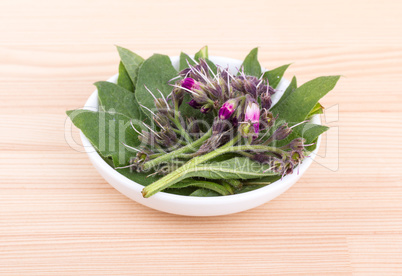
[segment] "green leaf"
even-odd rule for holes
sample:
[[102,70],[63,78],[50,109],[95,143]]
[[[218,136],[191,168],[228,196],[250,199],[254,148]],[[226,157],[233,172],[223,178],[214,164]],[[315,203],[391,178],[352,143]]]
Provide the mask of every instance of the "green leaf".
[[266,165],[262,165],[245,157],[236,157],[226,161],[210,163],[201,164],[187,171],[187,177],[201,177],[209,179],[250,179],[263,177],[269,175],[273,175],[277,173],[269,171],[265,172],[269,167]]
[[124,65],[120,60],[119,67],[119,73],[118,77],[117,84],[123,88],[124,88],[129,91],[134,92],[134,86],[132,81],[127,71],[124,66]]
[[[299,125],[292,129],[292,132],[286,139],[278,141],[275,142],[274,146],[279,147],[286,145],[294,139],[297,138],[301,137],[305,139],[306,139],[306,144],[310,144],[315,142],[319,135],[320,135],[329,129],[330,128],[326,126],[309,123],[304,123],[306,124]],[[307,148],[310,151],[314,150],[316,146],[314,145]]]
[[278,105],[279,105],[291,94],[297,89],[297,82],[296,77],[293,77],[292,81],[286,89],[284,93],[276,104],[271,108],[273,109]]
[[205,60],[211,70],[214,74],[217,74],[217,67],[211,60],[207,59]]
[[190,196],[203,197],[209,197],[220,196],[220,194],[214,191],[205,189],[197,189],[197,190],[190,194]]
[[269,175],[271,176],[266,176],[261,178],[255,179],[251,179],[244,182],[244,184],[249,185],[258,185],[265,186],[270,184],[281,179],[281,175]]
[[231,193],[223,186],[219,184],[210,181],[206,181],[190,179],[187,179],[170,186],[169,189],[175,188],[173,189],[180,189],[192,186],[195,187],[212,190],[220,194],[221,195],[227,195]]
[[194,187],[186,187],[188,188],[176,189],[165,189],[164,192],[172,194],[187,196],[191,196],[189,195],[194,192],[194,191],[198,189]]
[[228,184],[232,187],[236,189],[240,189],[243,185],[241,181],[236,179],[223,179],[220,181]]
[[155,54],[144,61],[139,70],[138,75],[138,80],[137,80],[135,96],[138,102],[147,108],[143,109],[144,113],[148,115],[152,120],[152,114],[146,109],[155,110],[154,99],[150,94],[145,87],[146,86],[156,97],[160,97],[159,89],[164,96],[168,96],[172,90],[172,86],[168,85],[168,81],[177,76],[177,72],[173,66],[168,56],[159,54]]
[[181,52],[180,55],[179,70],[181,71],[189,67],[188,64],[192,65],[196,65],[195,61],[190,56],[183,52]]
[[130,125],[130,119],[125,115],[117,113],[97,112],[86,110],[71,110],[66,112],[76,127],[79,128],[97,150],[103,157],[111,157],[115,166],[123,166],[128,164],[131,157],[135,156],[136,152],[125,147],[122,143],[135,147],[140,144],[136,134]]
[[156,175],[148,176],[150,175],[149,171],[148,173],[141,173],[133,171],[130,171],[130,168],[125,168],[123,169],[117,169],[116,171],[123,175],[129,179],[141,185],[146,186],[151,184],[157,180],[161,178],[161,176],[160,175]]
[[268,185],[272,183],[281,179],[281,176],[279,175],[273,175],[271,176],[266,176],[261,178],[248,180],[245,183],[244,181],[244,185],[239,191],[238,189],[237,193],[243,193],[255,190]]
[[276,88],[283,76],[285,72],[290,65],[291,64],[287,64],[271,70],[264,73],[263,78],[264,79],[268,79],[268,84],[274,88]]
[[315,150],[316,146],[316,142],[319,136],[325,132],[329,129],[329,127],[310,123],[307,123],[303,125],[305,126],[300,126],[301,130],[295,128],[295,131],[299,132],[301,136],[299,137],[304,137],[306,140],[306,144],[310,144],[314,143],[314,145],[307,147],[306,148],[307,151],[311,151]]
[[[319,105],[318,100],[333,88],[340,76],[335,76],[333,77],[322,77],[309,82],[298,88],[295,76],[292,81],[277,104],[270,110],[275,114],[273,115],[279,114],[277,121],[279,125],[284,122],[287,122],[291,125],[302,121],[311,117],[311,113],[317,111],[318,105]],[[306,139],[306,144],[315,143],[319,135],[320,135],[329,129],[328,127],[310,123],[306,123],[295,127],[290,135],[285,139],[280,141],[276,141],[274,145],[279,147],[287,144],[291,141],[296,138],[302,137]],[[306,148],[310,151],[315,149],[316,145],[315,144]],[[303,109],[305,104],[309,104],[311,110],[307,111],[310,108]],[[293,109],[293,113],[289,111]],[[309,84],[307,87],[304,85]],[[314,105],[312,103],[316,101]]]
[[314,115],[323,114],[324,107],[318,102],[310,112],[307,117],[308,118],[310,118],[314,116]]
[[331,90],[333,89],[340,77],[341,76],[327,76],[325,77],[320,77],[310,81],[304,84],[298,88],[292,93],[282,101],[274,106],[271,111],[274,115],[278,115],[277,121],[284,121],[292,125],[296,124],[305,120],[318,101]]
[[208,57],[208,46],[205,46],[202,48],[195,54],[194,59],[197,61],[201,60],[199,59],[204,59],[204,60],[208,59],[209,55]]
[[135,85],[137,81],[137,77],[139,68],[142,63],[143,63],[144,59],[140,56],[125,48],[118,46],[116,46],[120,57],[123,64],[135,88]]
[[210,68],[213,73],[216,74],[217,72],[217,66],[212,61],[208,59],[208,53],[206,53],[206,58],[205,56],[205,52],[203,55],[200,53],[206,46],[204,48],[199,51],[196,55],[194,59],[193,59],[188,55],[182,52],[181,52],[180,56],[179,69],[180,71],[184,69],[188,68],[188,64],[192,65],[196,65],[195,61],[199,62],[200,57],[201,58],[205,59],[206,62]]
[[260,77],[262,72],[261,70],[261,66],[258,60],[258,48],[253,48],[255,49],[251,50],[249,54],[248,54],[243,62],[242,66],[245,74],[248,75],[257,76],[255,77]]
[[104,81],[94,83],[98,90],[98,94],[100,105],[100,110],[108,111],[114,110],[114,112],[119,113],[133,119],[141,120],[142,116],[142,112],[138,105],[138,104],[133,93],[113,83],[108,82]]
[[248,185],[246,186],[245,186],[238,191],[237,190],[237,194],[245,193],[248,192],[258,189],[265,186],[261,185]]
[[[119,168],[115,170],[124,176],[129,179],[141,185],[146,186],[152,183],[162,177],[163,176],[157,175],[151,175],[153,176],[148,175],[152,172],[144,173],[142,173],[134,171],[131,171],[130,168],[125,168],[119,169]],[[104,157],[98,150],[97,152],[99,153],[101,157],[109,166],[114,167],[113,161],[111,157]],[[190,193],[186,194],[188,195],[195,190],[193,189]]]

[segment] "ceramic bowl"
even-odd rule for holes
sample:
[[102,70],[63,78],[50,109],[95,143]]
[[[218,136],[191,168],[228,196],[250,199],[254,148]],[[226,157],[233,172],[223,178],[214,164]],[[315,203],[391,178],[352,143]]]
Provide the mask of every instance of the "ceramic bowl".
[[[245,193],[225,196],[213,197],[196,197],[184,196],[160,192],[148,198],[143,198],[141,192],[143,186],[127,178],[119,173],[107,164],[96,151],[89,141],[81,132],[81,139],[87,153],[92,163],[96,169],[108,183],[124,195],[141,204],[157,210],[178,215],[195,216],[214,216],[231,214],[248,210],[261,205],[275,198],[287,190],[301,178],[311,164],[319,148],[320,142],[320,137],[317,142],[317,147],[313,153],[302,162],[293,174],[288,175],[277,181],[264,187]],[[229,58],[219,57],[209,57],[212,61],[224,67],[228,67],[235,74],[236,68],[240,68],[242,61]],[[91,110],[97,110],[98,106],[98,94],[96,89],[87,101],[84,108]],[[278,90],[273,99],[273,104],[275,104],[283,93],[290,82],[283,78],[277,88]],[[178,69],[179,57],[171,57],[172,64]],[[312,123],[320,124],[319,116],[314,116]],[[108,81],[116,83],[118,75],[114,75]]]

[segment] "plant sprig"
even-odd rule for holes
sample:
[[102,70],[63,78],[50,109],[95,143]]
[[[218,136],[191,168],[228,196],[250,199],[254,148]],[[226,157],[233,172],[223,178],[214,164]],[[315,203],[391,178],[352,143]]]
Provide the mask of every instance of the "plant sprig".
[[156,54],[146,60],[125,48],[118,47],[120,59],[118,83],[98,82],[99,111],[76,110],[67,112],[75,125],[82,130],[103,158],[125,176],[145,186],[142,193],[145,198],[161,191],[193,196],[207,196],[226,195],[245,192],[271,183],[292,172],[305,159],[306,153],[314,149],[317,137],[329,128],[311,123],[312,116],[322,113],[323,107],[317,102],[334,87],[340,76],[319,77],[298,87],[295,77],[275,106],[271,98],[277,93],[276,89],[289,64],[264,72],[258,60],[258,48],[253,49],[247,56],[237,74],[231,74],[229,70],[213,63],[208,57],[208,47],[204,47],[193,57],[181,52],[179,73],[173,66],[168,56]]

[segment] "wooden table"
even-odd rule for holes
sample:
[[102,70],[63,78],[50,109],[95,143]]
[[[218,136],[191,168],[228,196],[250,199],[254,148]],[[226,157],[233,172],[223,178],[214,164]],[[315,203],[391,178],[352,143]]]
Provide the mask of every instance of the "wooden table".
[[[402,78],[402,1],[248,1],[46,1],[2,0],[0,7],[0,274],[5,275],[267,275],[275,274],[338,275],[402,275],[402,140]],[[284,77],[297,76],[300,84],[320,75],[340,74],[344,75],[334,91],[321,101],[328,109],[328,115],[322,119],[333,129],[324,139],[319,158],[297,184],[278,198],[258,208],[231,216],[198,218],[176,216],[152,210],[133,202],[115,190],[95,171],[86,155],[79,146],[70,146],[72,138],[79,139],[75,128],[73,137],[65,134],[66,110],[81,107],[94,88],[93,82],[106,79],[117,72],[118,58],[114,43],[129,48],[146,58],[155,52],[176,56],[181,50],[192,53],[208,43],[211,55],[221,55],[241,59],[255,46],[260,46],[260,60],[267,69],[294,62]]]

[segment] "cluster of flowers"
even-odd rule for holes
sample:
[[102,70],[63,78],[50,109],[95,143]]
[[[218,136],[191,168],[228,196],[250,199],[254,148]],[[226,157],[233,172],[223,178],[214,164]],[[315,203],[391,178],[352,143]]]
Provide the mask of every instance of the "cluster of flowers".
[[[153,93],[156,110],[153,114],[154,121],[160,131],[156,131],[149,127],[149,131],[142,131],[139,136],[143,144],[141,150],[131,162],[131,166],[141,172],[144,163],[161,154],[175,150],[210,132],[210,136],[193,152],[192,157],[210,152],[231,140],[239,134],[248,145],[271,145],[276,141],[286,139],[291,133],[293,129],[285,123],[281,125],[270,111],[272,103],[271,97],[276,91],[271,87],[266,79],[245,75],[243,71],[236,75],[231,74],[228,69],[218,67],[215,74],[205,60],[200,60],[199,64],[191,65],[179,73],[179,79],[172,84],[173,88],[172,92],[168,97],[157,98]],[[297,138],[275,151],[246,151],[239,153],[261,163],[268,164],[280,174],[285,175],[293,172],[294,167],[300,163],[304,157],[303,153],[306,145],[303,138]],[[211,127],[206,127],[193,117],[183,118],[179,111],[181,104],[187,104],[205,114],[210,113],[214,115]],[[170,165],[170,168],[157,171],[166,174],[178,167]],[[190,101],[183,103],[186,95],[190,95]]]
[[[269,86],[268,81],[251,76],[246,76],[243,71],[240,75],[234,76],[226,69],[219,67],[217,74],[214,74],[205,61],[201,60],[199,65],[192,66],[180,72],[180,76],[184,78],[179,84],[174,85],[173,95],[178,98],[178,100],[182,99],[183,91],[188,92],[192,98],[188,104],[203,113],[208,113],[212,110],[219,110],[219,121],[229,120],[236,128],[240,122],[240,130],[245,137],[251,134],[254,138],[258,137],[259,130],[260,110],[269,110],[272,104],[271,97],[275,92],[273,88]],[[259,98],[261,103],[261,109],[258,103]]]

